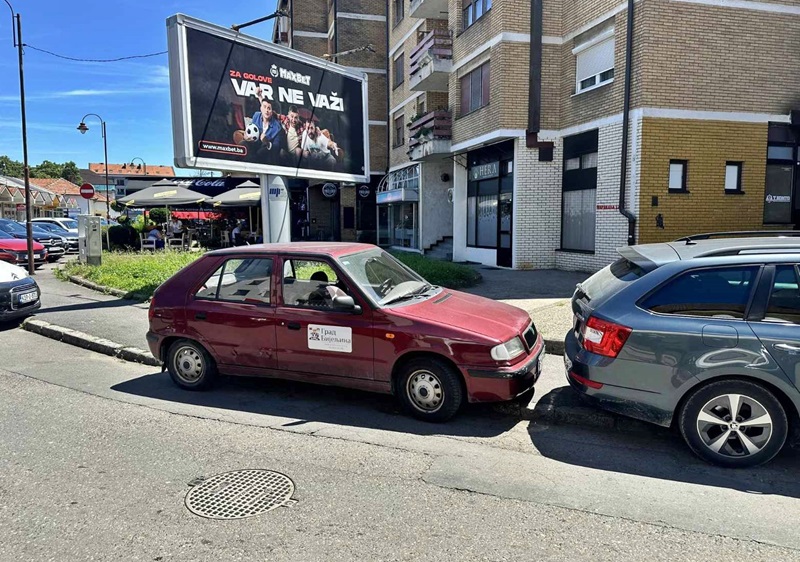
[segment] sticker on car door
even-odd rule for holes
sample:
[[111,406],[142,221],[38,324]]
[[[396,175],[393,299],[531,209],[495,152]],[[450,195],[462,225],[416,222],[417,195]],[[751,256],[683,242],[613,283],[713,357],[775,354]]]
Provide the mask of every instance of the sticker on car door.
[[309,324],[307,333],[308,343],[308,348],[314,350],[328,351],[346,353],[352,353],[352,329],[348,327],[317,325]]

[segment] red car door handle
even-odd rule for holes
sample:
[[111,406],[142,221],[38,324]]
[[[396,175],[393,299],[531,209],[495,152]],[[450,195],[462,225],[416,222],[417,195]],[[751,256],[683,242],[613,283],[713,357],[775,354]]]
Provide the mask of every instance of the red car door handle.
[[207,316],[205,312],[199,312],[195,314],[195,319],[198,320],[206,320]]
[[301,324],[297,322],[289,322],[287,325],[287,327],[291,330],[300,330],[301,328]]

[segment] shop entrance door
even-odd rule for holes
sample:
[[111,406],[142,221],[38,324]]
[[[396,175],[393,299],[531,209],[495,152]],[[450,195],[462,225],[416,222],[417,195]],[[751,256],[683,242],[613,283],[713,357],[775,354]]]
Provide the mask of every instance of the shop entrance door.
[[499,193],[498,208],[498,212],[499,216],[498,225],[499,230],[498,235],[497,260],[497,265],[503,267],[512,267],[513,263],[512,238],[513,226],[513,193],[509,192]]

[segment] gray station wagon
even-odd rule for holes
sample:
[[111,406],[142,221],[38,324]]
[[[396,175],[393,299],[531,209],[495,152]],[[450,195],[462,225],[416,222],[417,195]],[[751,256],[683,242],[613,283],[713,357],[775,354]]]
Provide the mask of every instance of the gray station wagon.
[[663,426],[677,425],[691,450],[706,461],[728,467],[745,467],[766,463],[782,449],[800,408],[800,239],[791,237],[800,233],[744,232],[705,234],[666,243],[619,248],[620,259],[577,286],[573,298],[574,326],[565,339],[565,362],[569,384],[586,399],[606,409]]

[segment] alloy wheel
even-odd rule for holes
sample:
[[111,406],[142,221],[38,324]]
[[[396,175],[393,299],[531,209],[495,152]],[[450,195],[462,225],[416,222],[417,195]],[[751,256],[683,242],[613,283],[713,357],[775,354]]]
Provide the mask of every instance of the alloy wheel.
[[704,445],[712,452],[727,457],[746,457],[758,453],[769,443],[773,433],[773,421],[769,413],[761,403],[747,395],[731,393],[720,395],[708,401],[701,409],[697,416],[697,431]]

